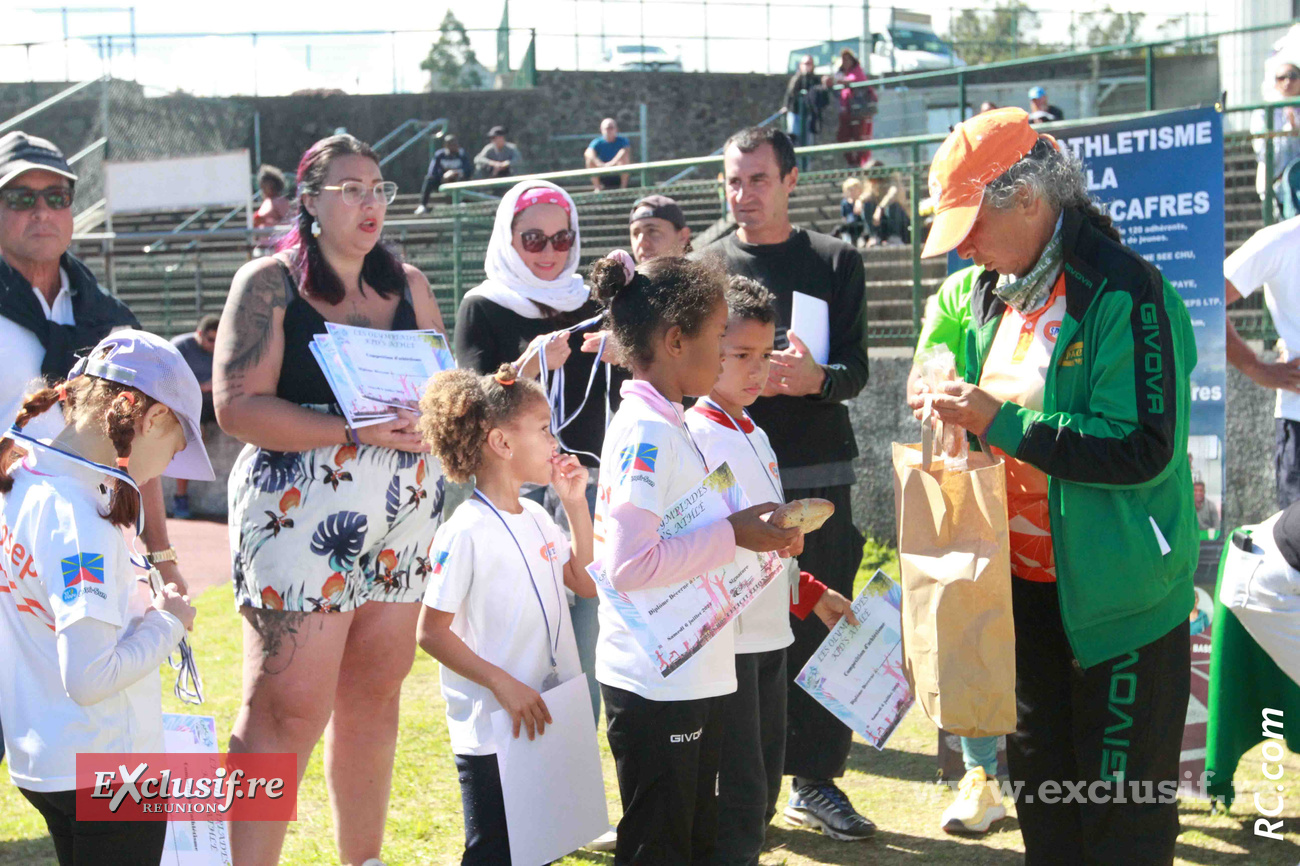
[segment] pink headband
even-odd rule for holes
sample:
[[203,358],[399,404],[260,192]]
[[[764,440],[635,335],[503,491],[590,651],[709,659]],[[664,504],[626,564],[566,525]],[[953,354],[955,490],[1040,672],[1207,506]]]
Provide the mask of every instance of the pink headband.
[[527,190],[520,195],[514,206],[514,213],[516,214],[533,205],[547,203],[561,206],[567,215],[572,212],[568,201],[564,194],[556,190],[545,187],[535,187]]

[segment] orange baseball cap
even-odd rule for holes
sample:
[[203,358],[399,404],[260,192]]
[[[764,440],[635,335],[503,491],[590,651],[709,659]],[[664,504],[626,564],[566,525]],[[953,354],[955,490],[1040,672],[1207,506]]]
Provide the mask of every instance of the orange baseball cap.
[[1000,176],[1032,150],[1042,136],[1028,123],[1028,114],[1020,108],[1008,107],[982,113],[957,124],[936,152],[929,174],[929,192],[935,203],[933,223],[921,257],[933,257],[952,251],[967,237],[978,215],[986,185]]

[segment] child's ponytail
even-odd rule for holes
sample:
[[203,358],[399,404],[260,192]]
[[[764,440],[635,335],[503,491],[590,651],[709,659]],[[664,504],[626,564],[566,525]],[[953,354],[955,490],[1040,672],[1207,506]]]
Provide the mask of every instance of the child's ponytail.
[[[34,418],[46,411],[59,401],[61,392],[59,388],[48,387],[26,395],[13,425],[21,430]],[[0,493],[8,493],[13,487],[12,467],[27,453],[16,445],[15,440],[8,438],[0,442]]]
[[[130,455],[137,422],[156,401],[136,389],[89,375],[83,375],[56,386],[44,388],[27,396],[15,419],[15,425],[20,429],[62,400],[66,422],[72,423],[81,416],[102,416],[103,431],[113,444],[121,466]],[[136,526],[140,510],[140,497],[134,488],[125,481],[115,480],[107,511],[103,516],[116,526]],[[27,453],[11,439],[0,441],[0,493],[8,493],[13,487],[12,467]]]
[[420,401],[421,416],[417,423],[417,430],[439,460],[446,478],[456,483],[466,483],[482,464],[482,451],[491,430],[509,423],[521,408],[534,399],[545,402],[545,393],[536,381],[518,378],[517,371],[509,364],[502,364],[495,373],[481,377],[468,370],[451,370],[438,373],[430,380]]

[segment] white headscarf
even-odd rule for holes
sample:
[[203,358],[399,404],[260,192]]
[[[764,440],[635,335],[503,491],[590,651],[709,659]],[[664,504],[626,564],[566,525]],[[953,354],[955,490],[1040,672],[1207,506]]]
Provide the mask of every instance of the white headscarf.
[[1293,66],[1300,70],[1300,24],[1292,26],[1285,35],[1274,42],[1272,52],[1264,63],[1264,77],[1261,83],[1261,91],[1264,101],[1278,101],[1284,98],[1277,90],[1275,76],[1287,65]]
[[[484,297],[526,318],[537,319],[543,317],[539,304],[563,312],[575,311],[590,299],[590,291],[576,272],[580,257],[580,237],[576,206],[567,192],[560,187],[543,180],[527,180],[519,183],[508,191],[499,204],[485,262],[486,280],[464,297]],[[576,236],[561,273],[553,280],[542,280],[531,272],[512,245],[513,223],[516,202],[525,191],[539,187],[558,191],[569,204],[570,227]]]

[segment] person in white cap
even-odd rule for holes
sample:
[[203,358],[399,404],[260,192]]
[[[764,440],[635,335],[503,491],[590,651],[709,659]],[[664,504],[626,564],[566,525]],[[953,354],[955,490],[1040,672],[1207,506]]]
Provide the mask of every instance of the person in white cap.
[[[73,228],[72,206],[77,178],[60,149],[48,141],[17,130],[0,137],[0,370],[0,432],[9,426],[28,392],[65,377],[75,362],[75,352],[88,350],[115,329],[141,326],[127,306],[102,288],[89,268],[69,252]],[[168,536],[162,486],[156,479],[141,486],[147,520],[144,541],[149,556],[165,580],[184,594],[187,588]],[[43,440],[56,434],[62,425],[58,411],[35,419],[29,433]]]
[[[164,339],[138,330],[123,330],[103,340],[74,368],[67,382],[35,392],[26,399],[0,445],[0,574],[5,588],[0,605],[0,708],[12,781],[45,819],[60,863],[136,864],[160,861],[167,824],[153,821],[78,821],[75,790],[78,753],[147,753],[164,751],[159,667],[192,627],[195,610],[178,590],[161,582],[151,600],[145,583],[138,583],[123,529],[140,529],[140,485],[161,475],[211,481],[214,475],[199,432],[200,386],[179,352]],[[48,443],[28,436],[22,430],[57,404],[62,404],[65,424]]]

